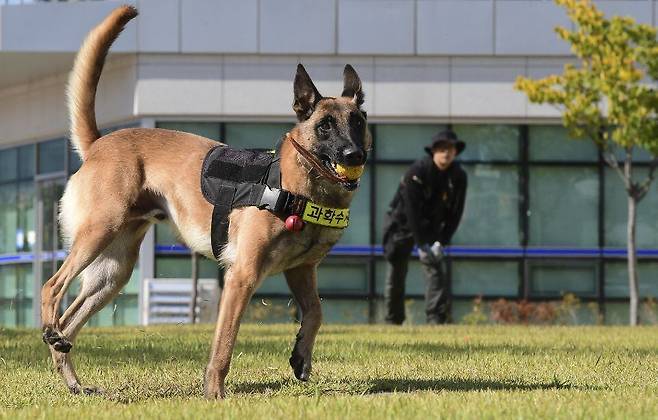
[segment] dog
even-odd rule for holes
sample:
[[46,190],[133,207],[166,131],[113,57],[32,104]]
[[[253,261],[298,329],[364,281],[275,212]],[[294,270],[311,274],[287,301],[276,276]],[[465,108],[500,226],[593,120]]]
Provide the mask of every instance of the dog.
[[[301,324],[289,362],[297,379],[307,381],[311,372],[312,348],[322,320],[317,284],[316,268],[340,237],[343,229],[308,223],[301,229],[288,230],[286,215],[255,206],[236,207],[230,211],[226,245],[218,257],[213,254],[210,235],[213,207],[201,194],[199,179],[205,157],[219,143],[196,135],[160,129],[123,129],[101,137],[95,121],[95,99],[97,86],[108,50],[128,22],[139,14],[133,6],[123,6],[116,9],[88,34],[77,55],[69,81],[68,96],[72,143],[83,162],[79,171],[70,177],[60,204],[60,226],[70,252],[61,267],[43,286],[41,310],[43,339],[49,347],[55,367],[72,393],[91,394],[101,390],[83,386],[75,373],[69,352],[81,328],[91,316],[113,299],[127,282],[133,269],[143,237],[153,222],[168,222],[176,229],[181,240],[193,251],[218,260],[226,269],[216,329],[204,380],[204,394],[208,399],[225,398],[225,382],[241,318],[252,295],[265,277],[282,272],[302,314]],[[283,138],[279,151],[281,188],[298,197],[332,208],[348,208],[356,188],[355,180],[347,181],[337,170],[341,167],[364,167],[372,142],[363,105],[364,95],[360,78],[351,66],[345,65],[343,92],[339,97],[322,97],[300,63],[295,74],[293,109],[297,117],[296,126]],[[79,294],[60,316],[59,307],[67,288],[79,274],[82,280]]]

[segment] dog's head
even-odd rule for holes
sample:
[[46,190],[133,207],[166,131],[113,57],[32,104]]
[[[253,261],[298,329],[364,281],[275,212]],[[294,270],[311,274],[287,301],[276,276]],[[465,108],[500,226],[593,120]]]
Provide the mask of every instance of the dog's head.
[[[361,109],[364,99],[361,81],[355,70],[348,63],[344,70],[344,87],[340,97],[322,97],[303,66],[299,63],[294,82],[294,100],[293,107],[298,119],[297,129],[302,138],[298,139],[324,166],[337,175],[344,175],[336,171],[358,170],[365,164],[372,141],[367,125],[367,113]],[[353,190],[358,184],[358,178],[343,184],[346,189]]]

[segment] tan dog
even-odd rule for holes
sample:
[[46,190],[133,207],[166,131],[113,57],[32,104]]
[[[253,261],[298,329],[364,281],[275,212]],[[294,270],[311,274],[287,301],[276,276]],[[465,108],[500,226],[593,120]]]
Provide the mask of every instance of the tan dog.
[[[217,143],[195,135],[159,129],[123,129],[101,138],[95,120],[95,93],[107,52],[127,22],[137,15],[136,8],[125,6],[115,10],[88,35],[77,56],[69,85],[69,105],[72,141],[83,161],[81,169],[70,178],[61,202],[61,226],[71,250],[62,266],[42,288],[42,321],[44,341],[48,344],[57,370],[73,393],[90,393],[98,390],[82,387],[72,365],[69,351],[80,329],[90,317],[113,299],[128,280],[137,258],[141,241],[152,223],[167,220],[178,231],[181,239],[194,251],[212,258],[210,231],[213,208],[203,197],[198,183],[204,157]],[[267,275],[283,272],[304,318],[289,362],[299,380],[307,380],[310,374],[312,349],[322,318],[317,288],[316,267],[342,234],[341,229],[308,224],[301,233],[285,230],[284,216],[251,206],[231,211],[227,245],[220,257],[227,269],[215,336],[205,376],[205,395],[209,398],[224,398],[226,377],[241,318],[253,293]],[[341,97],[322,98],[303,67],[299,64],[294,83],[294,109],[299,121],[289,136],[298,142],[284,141],[280,149],[281,188],[325,206],[347,209],[352,199],[354,187],[326,176],[327,170],[363,165],[371,145],[365,114],[360,108],[363,98],[360,79],[349,64],[344,71],[345,86]],[[60,317],[58,312],[61,300],[72,280],[80,274],[82,279],[80,293]],[[324,164],[324,171],[317,167],[318,161]],[[302,157],[301,152],[312,156]]]

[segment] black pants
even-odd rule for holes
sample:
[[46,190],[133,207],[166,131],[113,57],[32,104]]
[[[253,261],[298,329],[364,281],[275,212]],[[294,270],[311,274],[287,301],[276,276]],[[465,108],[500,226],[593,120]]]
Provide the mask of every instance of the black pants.
[[[405,284],[409,260],[414,244],[412,237],[385,244],[385,255],[388,262],[388,270],[385,289],[386,322],[396,324],[402,324],[405,319],[404,299],[405,295]],[[445,273],[445,263],[443,259],[439,264],[422,264],[426,282],[425,299],[425,309],[427,322],[431,324],[446,323],[450,312],[450,303],[448,298],[449,288],[447,277]]]

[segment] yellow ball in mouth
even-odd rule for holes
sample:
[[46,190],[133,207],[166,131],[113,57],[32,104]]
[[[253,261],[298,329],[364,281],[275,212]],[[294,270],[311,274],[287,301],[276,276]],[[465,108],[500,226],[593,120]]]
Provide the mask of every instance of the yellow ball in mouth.
[[346,178],[351,181],[356,180],[360,178],[364,170],[364,165],[358,166],[344,166],[340,164],[336,164],[335,169],[338,175]]

